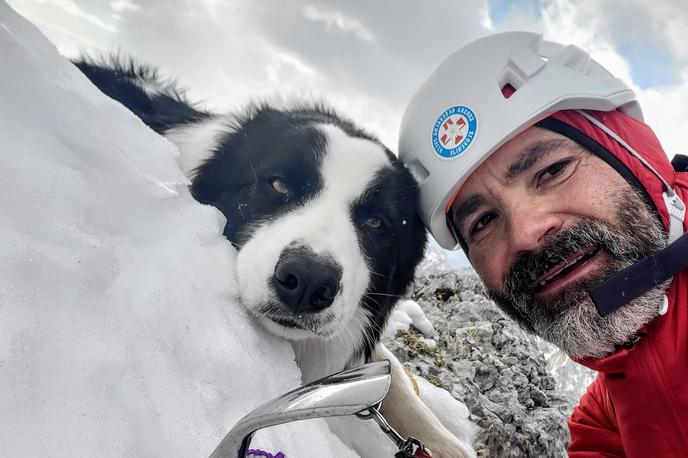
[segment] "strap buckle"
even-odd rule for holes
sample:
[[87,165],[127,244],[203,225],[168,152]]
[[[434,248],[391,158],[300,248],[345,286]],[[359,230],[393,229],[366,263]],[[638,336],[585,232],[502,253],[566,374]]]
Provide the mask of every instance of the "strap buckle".
[[355,414],[358,418],[366,420],[370,419],[374,419],[383,432],[394,442],[399,451],[394,458],[432,458],[432,452],[419,440],[413,437],[409,437],[405,439],[392,427],[382,415],[379,410],[382,404],[381,402],[376,405],[370,407],[366,410]]
[[663,197],[669,216],[669,243],[673,242],[683,234],[683,225],[686,213],[686,206],[685,204],[674,190],[670,188],[670,190],[663,192]]

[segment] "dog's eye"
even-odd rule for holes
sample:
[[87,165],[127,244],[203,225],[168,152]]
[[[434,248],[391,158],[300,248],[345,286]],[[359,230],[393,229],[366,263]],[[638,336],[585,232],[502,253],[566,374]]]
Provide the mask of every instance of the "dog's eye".
[[270,183],[272,187],[277,193],[282,194],[288,194],[289,190],[285,183],[283,179],[279,177],[273,177],[270,179]]
[[369,227],[374,229],[378,229],[382,227],[383,223],[381,218],[375,217],[369,217],[364,220],[364,224]]

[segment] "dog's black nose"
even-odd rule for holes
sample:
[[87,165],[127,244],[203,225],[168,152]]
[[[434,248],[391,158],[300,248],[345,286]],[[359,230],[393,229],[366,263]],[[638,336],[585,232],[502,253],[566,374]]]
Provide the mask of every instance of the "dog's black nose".
[[274,278],[274,287],[279,298],[293,313],[313,313],[323,310],[331,305],[338,292],[342,274],[342,269],[331,257],[319,255],[308,249],[300,246],[284,249],[275,267]]

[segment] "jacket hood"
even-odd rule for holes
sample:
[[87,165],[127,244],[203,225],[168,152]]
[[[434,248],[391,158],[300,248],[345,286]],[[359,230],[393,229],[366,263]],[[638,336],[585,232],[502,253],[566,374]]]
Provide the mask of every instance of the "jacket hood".
[[[669,215],[663,199],[664,185],[657,176],[616,141],[576,111],[560,111],[541,121],[542,127],[559,132],[591,150],[614,168],[635,187],[649,200],[654,207],[665,229],[669,228]],[[588,113],[614,132],[640,154],[685,201],[688,196],[688,174],[676,172],[655,134],[648,125],[618,111],[606,112],[589,111]],[[678,292],[674,281],[666,293],[670,304],[670,313],[644,326],[639,332],[643,338],[627,348],[622,348],[604,358],[575,360],[579,363],[594,370],[607,373],[625,372],[632,360],[631,354],[647,344],[646,339],[650,335],[659,333],[663,334],[666,323],[659,323],[659,321],[671,321],[674,315],[671,310],[676,305]],[[688,219],[684,224],[684,229],[688,229]]]
[[[572,110],[556,112],[550,117],[571,127],[588,139],[600,146],[614,158],[619,163],[610,163],[617,171],[635,186],[632,181],[633,177],[641,187],[640,191],[646,193],[658,214],[665,229],[669,227],[669,216],[663,198],[664,186],[660,179],[621,145],[579,113]],[[671,186],[675,188],[676,174],[667,155],[664,151],[657,137],[648,125],[619,111],[604,112],[594,111],[587,112],[614,132],[625,141],[643,157]],[[602,157],[606,162],[610,162],[607,158]],[[574,140],[580,143],[580,138]],[[593,149],[594,153],[601,155]]]

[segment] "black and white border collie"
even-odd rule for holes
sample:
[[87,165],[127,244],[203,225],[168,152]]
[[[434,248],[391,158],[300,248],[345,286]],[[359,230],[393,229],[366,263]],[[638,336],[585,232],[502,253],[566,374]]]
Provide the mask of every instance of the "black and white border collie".
[[[224,234],[238,251],[236,268],[241,302],[267,330],[292,342],[305,383],[378,357],[393,358],[386,349],[378,347],[380,333],[395,303],[405,292],[424,253],[425,229],[417,214],[417,184],[407,170],[379,140],[317,102],[280,109],[267,103],[254,105],[239,114],[219,115],[194,107],[174,85],[159,78],[154,70],[119,58],[105,62],[82,60],[74,63],[105,94],[122,103],[150,127],[174,143],[181,152],[181,167],[192,182],[191,192],[195,200],[218,208],[227,219]],[[395,358],[397,376],[401,367]],[[423,436],[411,426],[410,432]]]

